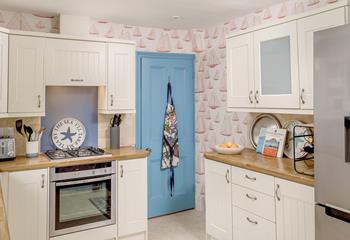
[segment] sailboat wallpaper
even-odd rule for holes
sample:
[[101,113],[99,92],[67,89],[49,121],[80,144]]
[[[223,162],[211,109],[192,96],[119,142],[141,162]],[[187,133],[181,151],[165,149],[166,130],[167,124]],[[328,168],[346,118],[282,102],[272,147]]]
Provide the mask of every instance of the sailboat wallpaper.
[[[249,114],[243,113],[231,113],[226,111],[226,94],[227,90],[226,79],[226,51],[225,38],[226,34],[241,31],[273,20],[278,19],[336,2],[338,0],[291,0],[263,9],[257,9],[253,12],[241,17],[229,20],[222,24],[205,29],[166,29],[138,26],[132,26],[95,19],[90,20],[90,35],[97,37],[118,38],[136,41],[138,51],[185,53],[196,53],[196,107],[197,111],[196,122],[196,180],[197,188],[196,199],[197,209],[204,209],[204,165],[202,152],[211,150],[212,146],[227,140],[234,141],[250,147],[247,134],[247,130],[249,123]],[[0,26],[12,29],[17,29],[31,31],[51,32],[55,33],[59,31],[57,21],[58,16],[44,16],[27,13],[0,11]],[[109,118],[100,116],[99,121],[99,143],[101,147],[108,145],[106,130],[109,123]],[[135,117],[129,117],[126,124],[135,128]]]

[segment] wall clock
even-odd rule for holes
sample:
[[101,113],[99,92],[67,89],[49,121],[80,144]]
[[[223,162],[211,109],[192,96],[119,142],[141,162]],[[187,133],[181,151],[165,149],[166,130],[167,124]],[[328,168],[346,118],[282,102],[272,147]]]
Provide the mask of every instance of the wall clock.
[[58,121],[54,127],[53,126],[51,137],[54,144],[57,148],[62,149],[73,149],[78,148],[84,143],[86,136],[86,131],[85,127],[82,122],[74,118],[65,118]]

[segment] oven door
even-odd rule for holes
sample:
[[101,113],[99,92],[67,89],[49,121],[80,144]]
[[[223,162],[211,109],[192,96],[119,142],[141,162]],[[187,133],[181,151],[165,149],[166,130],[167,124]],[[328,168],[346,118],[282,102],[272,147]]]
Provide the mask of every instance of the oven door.
[[99,227],[115,224],[116,222],[116,183],[115,174],[96,178],[81,179],[70,181],[51,182],[50,189],[50,237],[76,232]]

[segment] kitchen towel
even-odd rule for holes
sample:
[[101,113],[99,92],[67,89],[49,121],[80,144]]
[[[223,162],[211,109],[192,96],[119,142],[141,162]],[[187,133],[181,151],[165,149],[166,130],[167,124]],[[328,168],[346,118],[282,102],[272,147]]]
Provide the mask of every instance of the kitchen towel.
[[174,187],[175,183],[174,168],[178,166],[179,162],[179,153],[178,134],[177,123],[176,112],[172,96],[172,91],[171,84],[172,83],[168,82],[167,89],[167,103],[164,122],[163,138],[162,145],[163,143],[162,152],[162,156],[161,169],[170,169],[170,195],[173,196]]

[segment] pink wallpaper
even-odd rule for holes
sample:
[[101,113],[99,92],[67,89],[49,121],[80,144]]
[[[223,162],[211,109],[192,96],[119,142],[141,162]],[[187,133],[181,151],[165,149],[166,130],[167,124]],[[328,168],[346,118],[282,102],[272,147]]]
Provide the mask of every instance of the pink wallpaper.
[[[196,130],[196,201],[198,209],[204,209],[204,169],[203,152],[208,151],[216,144],[228,140],[235,141],[250,147],[247,137],[247,129],[249,114],[243,113],[232,113],[226,112],[226,52],[225,37],[227,33],[240,31],[270,21],[306,11],[336,2],[338,0],[291,0],[283,3],[271,6],[231,20],[219,25],[202,29],[195,29],[185,30],[152,28],[127,25],[95,20],[91,20],[90,34],[96,36],[126,39],[136,41],[138,50],[143,51],[186,53],[193,52],[197,54],[196,65]],[[42,16],[29,14],[0,11],[0,26],[15,29],[48,32],[58,32],[57,20],[56,16]]]

